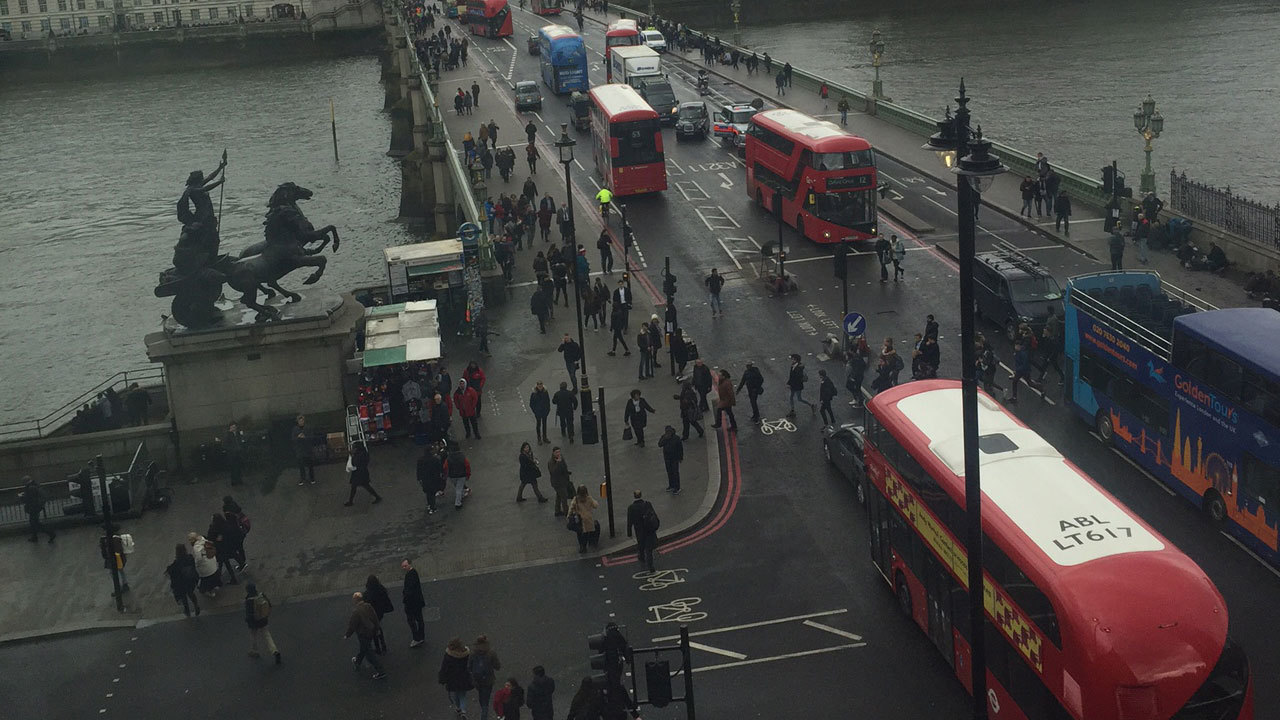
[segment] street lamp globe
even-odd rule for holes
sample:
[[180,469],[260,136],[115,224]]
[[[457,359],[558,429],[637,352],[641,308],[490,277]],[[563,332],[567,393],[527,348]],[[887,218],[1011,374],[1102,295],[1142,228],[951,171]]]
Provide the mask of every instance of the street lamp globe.
[[936,123],[938,131],[931,136],[926,144],[922,148],[934,151],[943,165],[949,169],[955,167],[957,158],[955,123],[949,106],[947,106],[943,120]]
[[1145,116],[1149,117],[1153,114],[1156,103],[1150,93],[1147,98],[1142,101],[1142,111]]
[[968,143],[969,154],[960,159],[951,171],[967,181],[976,193],[981,194],[994,178],[1008,171],[1007,167],[1003,165],[998,157],[990,154],[991,142],[982,137],[981,125],[975,129],[974,136]]
[[1133,118],[1135,129],[1140,132],[1144,131],[1147,123],[1147,117],[1144,113],[1141,107],[1133,113]]
[[574,154],[573,149],[577,142],[567,133],[568,123],[561,123],[562,135],[555,143],[555,147],[558,149],[560,162],[566,165],[572,162],[574,158]]
[[1162,133],[1164,119],[1157,109],[1150,118],[1150,129],[1153,135],[1157,137]]

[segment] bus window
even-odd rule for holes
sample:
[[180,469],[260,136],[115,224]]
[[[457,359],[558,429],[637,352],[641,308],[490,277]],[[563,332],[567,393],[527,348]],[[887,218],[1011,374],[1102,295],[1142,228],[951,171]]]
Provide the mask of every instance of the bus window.
[[1240,490],[1244,495],[1257,501],[1268,508],[1272,514],[1280,512],[1280,469],[1266,464],[1246,451],[1242,456],[1239,475]]
[[1243,377],[1242,369],[1239,363],[1217,352],[1212,351],[1208,354],[1207,373],[1206,381],[1232,398],[1239,398]]
[[874,155],[871,149],[860,151],[829,153],[821,153],[813,155],[810,162],[811,167],[820,170],[839,170],[871,167],[875,167]]
[[1252,413],[1263,418],[1268,422],[1274,425],[1280,425],[1280,384],[1267,379],[1252,371],[1246,371],[1244,375],[1244,402]]
[[663,158],[662,152],[656,147],[654,136],[660,130],[659,121],[655,120],[627,122],[611,127],[611,134],[618,140],[618,155],[613,164],[617,167],[662,162]]
[[873,221],[875,212],[873,200],[870,191],[852,191],[848,192],[834,192],[816,193],[816,205],[812,213],[823,220],[842,226],[852,226]]

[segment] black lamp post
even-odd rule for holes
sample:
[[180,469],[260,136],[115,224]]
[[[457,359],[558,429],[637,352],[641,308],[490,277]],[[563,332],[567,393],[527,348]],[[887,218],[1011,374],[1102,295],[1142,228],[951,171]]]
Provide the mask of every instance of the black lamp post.
[[581,299],[581,290],[577,265],[577,253],[570,174],[570,166],[574,159],[573,149],[577,143],[567,132],[568,123],[562,123],[562,136],[554,143],[559,153],[559,160],[564,167],[569,226],[564,238],[565,243],[564,250],[572,272],[575,295],[575,308],[577,324],[578,343],[582,353],[581,364],[580,401],[583,443],[588,444],[593,441],[595,434],[594,412],[588,382]]
[[981,496],[975,336],[974,274],[976,231],[976,213],[980,195],[986,182],[1007,170],[997,157],[989,154],[991,143],[982,138],[980,126],[971,132],[964,83],[962,78],[955,114],[938,123],[938,130],[924,147],[935,151],[951,171],[959,176],[957,184],[958,212],[962,386],[962,415],[966,505],[969,608],[970,612],[971,676],[974,720],[986,720],[988,704],[986,678],[984,584],[982,552]]

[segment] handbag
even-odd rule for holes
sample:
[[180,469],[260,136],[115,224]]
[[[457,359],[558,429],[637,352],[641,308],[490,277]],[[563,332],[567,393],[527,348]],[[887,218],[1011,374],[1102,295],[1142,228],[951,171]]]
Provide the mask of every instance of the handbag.
[[349,454],[345,468],[347,473],[352,473],[356,469],[354,465],[353,459]]
[[566,526],[569,531],[577,533],[582,531],[582,517],[575,511],[569,513]]
[[622,437],[624,441],[628,441],[633,439],[633,430],[628,424],[624,429]]

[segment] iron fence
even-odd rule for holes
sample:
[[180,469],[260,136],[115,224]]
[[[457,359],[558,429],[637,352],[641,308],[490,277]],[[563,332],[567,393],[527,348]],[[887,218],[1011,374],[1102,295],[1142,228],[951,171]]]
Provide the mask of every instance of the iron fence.
[[0,423],[0,442],[22,439],[43,438],[67,425],[78,411],[85,405],[96,402],[99,395],[112,387],[118,394],[126,391],[132,383],[136,382],[144,386],[163,386],[165,382],[164,366],[154,365],[147,367],[118,372],[43,417],[18,420]]
[[1178,173],[1175,169],[1170,175],[1170,205],[1173,210],[1187,216],[1221,228],[1233,234],[1272,248],[1280,248],[1280,204],[1269,206],[1233,193],[1229,186],[1219,188],[1187,178],[1185,171]]

